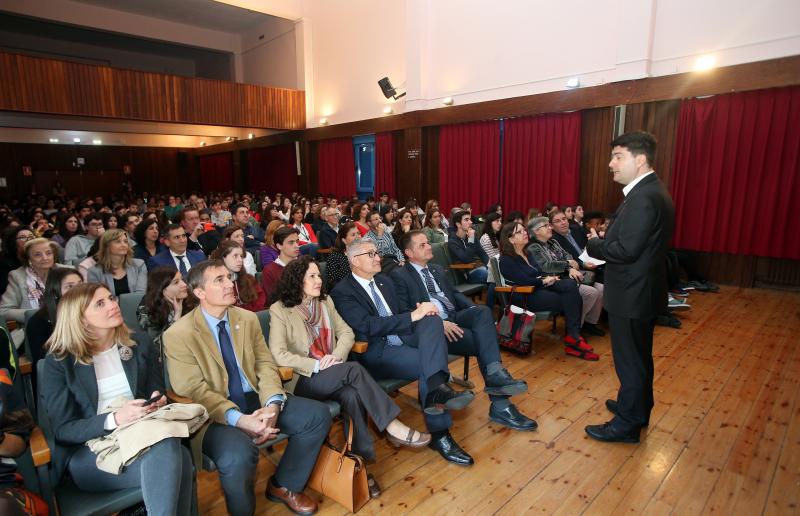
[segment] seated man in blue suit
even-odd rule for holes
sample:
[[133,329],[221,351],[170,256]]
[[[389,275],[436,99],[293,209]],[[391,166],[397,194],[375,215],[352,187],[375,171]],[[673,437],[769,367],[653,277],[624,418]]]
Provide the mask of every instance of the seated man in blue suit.
[[453,354],[477,356],[479,367],[486,385],[485,390],[491,401],[489,416],[490,420],[516,430],[534,430],[538,427],[536,422],[520,413],[508,397],[528,391],[524,381],[514,379],[502,365],[495,327],[491,311],[486,305],[476,305],[454,288],[439,265],[428,263],[433,259],[432,249],[425,234],[419,230],[412,230],[401,236],[400,245],[407,259],[405,266],[396,268],[392,274],[400,302],[400,310],[408,310],[420,303],[431,302],[437,306],[439,314],[443,321],[445,335],[449,343],[449,352]]
[[206,259],[205,255],[200,251],[187,250],[188,243],[186,233],[183,227],[178,224],[169,224],[164,229],[163,233],[164,243],[168,248],[147,260],[148,271],[160,266],[169,266],[174,267],[179,270],[185,279],[192,266]]
[[449,432],[453,422],[447,410],[463,409],[475,398],[471,391],[455,391],[448,386],[449,374],[446,343],[441,319],[435,306],[431,302],[418,303],[412,311],[401,312],[393,283],[388,277],[381,275],[381,260],[374,243],[368,240],[356,239],[346,248],[352,274],[339,281],[331,294],[338,312],[355,332],[357,339],[368,341],[369,347],[360,360],[376,379],[395,379],[418,380],[419,398],[424,408],[424,415],[427,427],[432,436],[430,447],[436,450],[447,460],[459,465],[470,465],[475,462],[453,439]]

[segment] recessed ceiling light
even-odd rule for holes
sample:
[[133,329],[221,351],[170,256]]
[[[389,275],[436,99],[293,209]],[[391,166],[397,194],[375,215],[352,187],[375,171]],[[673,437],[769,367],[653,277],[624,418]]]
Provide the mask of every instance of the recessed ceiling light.
[[716,58],[712,55],[704,55],[697,58],[694,67],[695,71],[705,71],[711,69],[715,66]]
[[74,139],[73,137],[73,142],[76,143],[80,143],[81,141],[81,139],[76,137]]
[[443,104],[447,106],[453,105],[454,101],[453,98],[448,96],[449,97],[445,97],[442,101]]
[[319,120],[319,124],[323,126],[328,124],[328,119],[329,118],[325,117]]
[[567,81],[566,86],[568,88],[576,88],[580,86],[580,79],[577,77],[572,77]]
[[102,140],[98,139],[93,139],[92,142],[95,145],[100,145],[102,144]]
[[57,138],[50,138],[49,141],[51,143],[58,143],[59,141],[59,139]]
[[255,137],[254,133],[248,133],[248,139],[253,139]]

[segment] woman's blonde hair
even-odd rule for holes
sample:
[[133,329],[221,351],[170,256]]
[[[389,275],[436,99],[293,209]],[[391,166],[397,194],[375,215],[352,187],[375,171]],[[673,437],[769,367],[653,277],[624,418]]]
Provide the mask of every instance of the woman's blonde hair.
[[[58,303],[56,323],[52,334],[45,344],[45,349],[57,359],[61,360],[71,355],[78,363],[88,365],[92,363],[92,355],[97,343],[91,328],[86,324],[83,314],[89,306],[94,295],[100,289],[108,290],[105,285],[98,283],[77,284],[65,294]],[[114,342],[118,345],[130,347],[136,344],[130,337],[130,331],[124,323],[114,329]]]
[[[97,264],[101,266],[104,271],[111,272],[113,267],[112,260],[112,256],[110,252],[110,244],[124,236],[127,243],[127,233],[121,229],[110,229],[101,236],[98,251],[95,257]],[[122,266],[125,268],[131,265],[133,254],[132,248],[129,243],[127,252]]]
[[266,231],[265,242],[268,246],[275,247],[274,240],[273,241],[274,234],[279,228],[287,225],[281,220],[272,220],[268,225]]
[[53,254],[54,260],[54,266],[58,261],[59,253],[58,251],[59,247],[56,243],[45,238],[39,237],[40,238],[35,238],[28,241],[24,244],[22,255],[23,255],[23,260],[26,266],[30,266],[30,258],[29,254],[34,246],[42,244],[48,244]]

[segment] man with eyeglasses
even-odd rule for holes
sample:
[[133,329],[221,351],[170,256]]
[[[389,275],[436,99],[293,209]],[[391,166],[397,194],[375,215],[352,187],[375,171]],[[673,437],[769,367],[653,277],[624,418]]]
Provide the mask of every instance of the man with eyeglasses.
[[340,213],[336,207],[322,208],[321,216],[324,222],[321,230],[318,235],[318,242],[321,248],[325,249],[334,247],[335,242],[338,234]]
[[87,257],[89,251],[94,243],[104,232],[102,217],[99,213],[93,212],[86,216],[83,220],[84,227],[86,228],[86,235],[76,235],[69,239],[65,248],[64,260],[67,263],[77,264]]
[[455,391],[448,385],[449,371],[444,328],[436,306],[430,302],[415,303],[415,310],[403,312],[393,281],[381,273],[381,259],[374,242],[357,238],[346,248],[352,274],[339,281],[331,293],[338,312],[355,332],[357,340],[368,340],[368,349],[361,358],[361,362],[376,379],[391,379],[418,380],[418,390],[428,430],[436,436],[429,446],[435,449],[448,461],[458,465],[468,466],[474,463],[472,457],[459,446],[449,433],[452,421],[449,411],[463,409],[475,398],[472,391]]

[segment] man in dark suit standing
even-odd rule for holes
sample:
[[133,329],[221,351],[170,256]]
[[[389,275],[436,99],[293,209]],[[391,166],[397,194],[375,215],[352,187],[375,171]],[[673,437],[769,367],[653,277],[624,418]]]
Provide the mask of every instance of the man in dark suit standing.
[[395,379],[418,380],[419,399],[423,407],[426,425],[432,436],[430,447],[438,451],[446,460],[459,465],[473,465],[473,458],[459,446],[448,431],[453,422],[447,410],[464,409],[475,397],[471,391],[455,391],[448,386],[449,374],[446,342],[441,318],[438,317],[435,305],[429,302],[417,303],[413,311],[402,312],[393,282],[381,273],[381,259],[374,242],[357,238],[346,248],[352,274],[339,281],[331,293],[338,312],[354,331],[357,339],[368,341],[368,349],[359,360],[376,379]]
[[188,242],[184,228],[177,224],[170,224],[165,227],[163,232],[164,240],[167,249],[148,259],[146,263],[148,271],[160,266],[171,266],[180,271],[182,276],[186,278],[190,269],[196,264],[205,260],[206,256],[200,251],[195,251],[187,249]]
[[476,356],[486,385],[485,390],[491,401],[488,419],[515,430],[535,430],[538,426],[536,422],[520,413],[514,404],[509,401],[510,396],[523,393],[528,390],[526,382],[514,379],[502,365],[496,331],[491,311],[486,305],[477,306],[461,293],[455,290],[440,265],[428,263],[433,259],[432,248],[424,232],[416,229],[402,235],[400,243],[407,260],[405,266],[396,268],[392,274],[398,294],[401,310],[406,311],[413,309],[418,303],[431,302],[436,305],[443,324],[449,352],[457,355]]
[[586,427],[587,434],[594,439],[610,442],[639,442],[641,428],[649,424],[650,413],[654,403],[652,386],[654,374],[652,352],[653,333],[656,317],[665,312],[667,300],[666,265],[666,251],[674,229],[674,205],[665,187],[652,169],[656,148],[655,138],[650,133],[635,132],[622,135],[611,142],[612,153],[609,165],[614,181],[623,185],[624,198],[602,240],[592,228],[587,245],[589,255],[606,261],[604,302],[608,314],[615,367],[620,383],[617,400],[606,400],[606,407],[616,416],[604,425],[590,425]]

